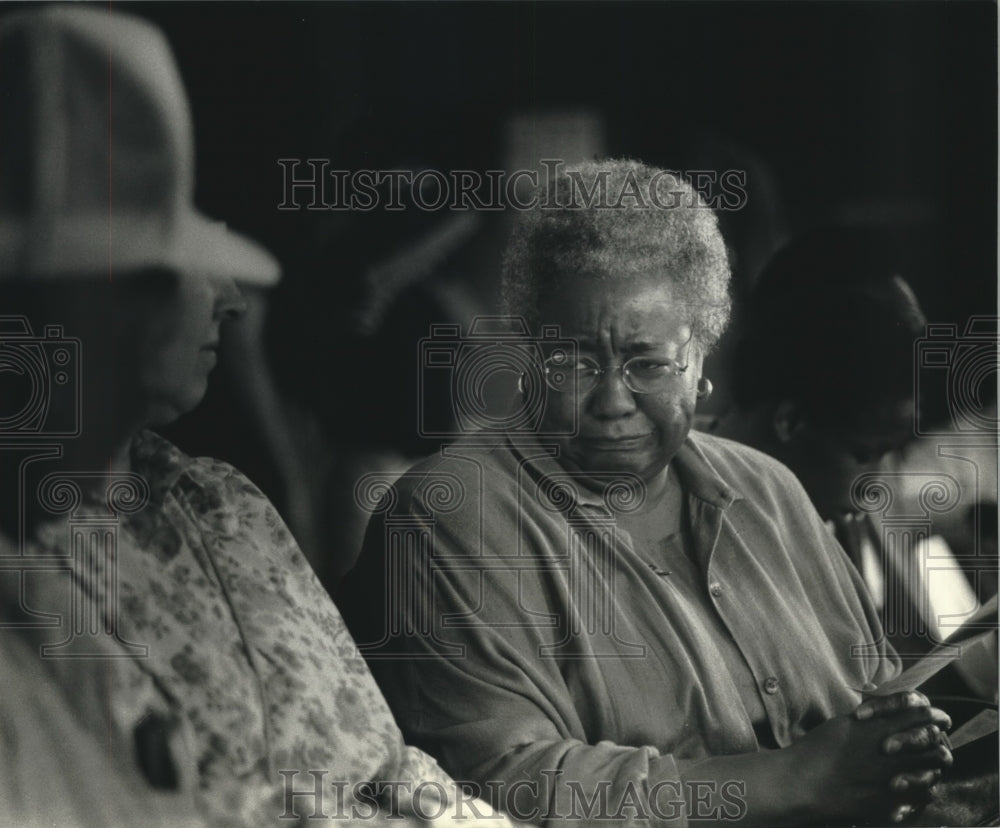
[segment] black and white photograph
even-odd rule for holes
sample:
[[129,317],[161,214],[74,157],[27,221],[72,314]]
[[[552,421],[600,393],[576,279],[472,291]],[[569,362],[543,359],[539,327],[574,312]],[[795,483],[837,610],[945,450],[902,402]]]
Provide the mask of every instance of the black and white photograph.
[[998,711],[998,3],[978,0],[648,0],[79,2],[0,3],[0,828],[365,826],[787,828],[814,826],[1000,826]]

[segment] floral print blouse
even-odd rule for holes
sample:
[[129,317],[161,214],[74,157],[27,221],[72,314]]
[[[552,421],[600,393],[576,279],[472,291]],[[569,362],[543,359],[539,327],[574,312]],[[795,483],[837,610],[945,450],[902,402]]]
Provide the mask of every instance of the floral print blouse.
[[[142,431],[132,446],[132,469],[148,484],[148,503],[119,520],[115,529],[117,554],[70,551],[71,538],[106,516],[107,508],[80,504],[68,516],[44,524],[21,554],[46,560],[65,554],[70,572],[24,571],[23,593],[32,612],[57,612],[64,624],[23,631],[41,646],[55,646],[42,661],[61,686],[80,685],[86,691],[66,694],[81,720],[90,723],[104,749],[140,755],[114,757],[122,762],[138,761],[154,786],[192,789],[199,811],[214,823],[239,824],[287,824],[290,815],[368,816],[375,800],[385,805],[383,782],[396,784],[391,808],[405,814],[410,793],[423,782],[420,797],[437,796],[441,808],[454,801],[453,783],[427,754],[406,746],[382,695],[334,606],[269,500],[245,477],[223,461],[188,457],[156,434]],[[150,722],[159,722],[162,734],[135,748]],[[83,619],[75,630],[91,633],[67,642],[69,619]],[[320,784],[321,798],[287,794],[314,791]],[[80,642],[84,658],[66,658]],[[4,571],[4,583],[9,594],[12,572]],[[12,602],[2,602],[9,617]]]

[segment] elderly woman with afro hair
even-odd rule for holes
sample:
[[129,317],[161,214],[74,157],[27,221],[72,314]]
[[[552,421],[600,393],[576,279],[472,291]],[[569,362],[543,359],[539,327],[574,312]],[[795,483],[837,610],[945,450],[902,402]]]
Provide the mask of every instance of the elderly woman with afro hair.
[[[691,430],[696,404],[712,389],[701,364],[728,324],[730,267],[715,216],[697,193],[678,176],[631,161],[606,161],[561,170],[519,218],[504,265],[507,308],[537,334],[519,350],[499,337],[490,347],[494,362],[509,353],[521,396],[504,429],[474,430],[403,475],[376,505],[360,561],[344,590],[344,612],[407,737],[516,818],[542,824],[609,819],[628,824],[684,825],[688,819],[759,826],[904,821],[923,805],[952,759],[943,733],[951,721],[917,692],[876,693],[899,670],[860,578],[793,474],[757,450]],[[477,359],[472,337],[455,350],[457,362]],[[468,411],[477,400],[455,397],[456,410]]]

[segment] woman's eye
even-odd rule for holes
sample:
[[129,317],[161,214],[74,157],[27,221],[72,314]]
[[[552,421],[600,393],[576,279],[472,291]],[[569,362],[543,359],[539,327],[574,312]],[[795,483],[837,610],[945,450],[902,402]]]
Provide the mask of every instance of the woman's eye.
[[596,374],[600,370],[598,364],[585,360],[579,360],[575,361],[569,361],[567,364],[569,369],[579,375],[589,375]]
[[672,362],[661,360],[643,359],[631,360],[628,366],[629,370],[633,375],[642,376],[652,376],[668,372],[673,366]]

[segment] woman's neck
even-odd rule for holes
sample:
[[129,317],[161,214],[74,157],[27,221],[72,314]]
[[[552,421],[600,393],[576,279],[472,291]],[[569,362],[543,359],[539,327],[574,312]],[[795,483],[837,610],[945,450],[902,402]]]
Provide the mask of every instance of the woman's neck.
[[62,456],[57,463],[61,468],[88,471],[125,472],[131,470],[130,449],[134,437],[141,428],[136,420],[125,425],[119,418],[113,417],[84,416],[82,434],[64,442]]
[[671,471],[669,463],[654,477],[646,481],[646,498],[644,506],[640,511],[647,509],[660,502],[670,486],[670,479]]
[[654,480],[647,482],[646,497],[643,506],[635,512],[618,516],[618,522],[632,535],[634,540],[647,540],[658,541],[678,531],[681,525],[683,508],[683,493],[675,474],[668,465]]

